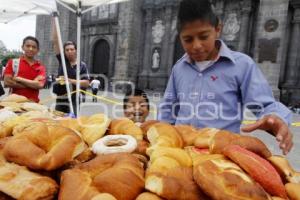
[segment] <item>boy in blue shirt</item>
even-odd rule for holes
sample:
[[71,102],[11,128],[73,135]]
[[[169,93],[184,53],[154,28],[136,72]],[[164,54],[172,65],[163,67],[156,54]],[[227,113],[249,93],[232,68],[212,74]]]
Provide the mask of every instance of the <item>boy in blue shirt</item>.
[[260,129],[267,131],[276,137],[284,154],[287,154],[293,146],[292,135],[287,124],[291,123],[291,112],[282,104],[275,101],[270,87],[259,68],[250,57],[242,53],[230,50],[219,38],[221,33],[221,25],[219,19],[214,13],[210,3],[206,0],[183,0],[180,4],[178,16],[178,31],[182,45],[186,53],[173,67],[165,93],[163,101],[160,105],[158,119],[173,124],[189,124],[199,128],[204,127],[211,127],[229,130],[233,132],[239,133],[245,107],[249,109],[260,119],[256,123],[243,127],[242,131],[248,132]]

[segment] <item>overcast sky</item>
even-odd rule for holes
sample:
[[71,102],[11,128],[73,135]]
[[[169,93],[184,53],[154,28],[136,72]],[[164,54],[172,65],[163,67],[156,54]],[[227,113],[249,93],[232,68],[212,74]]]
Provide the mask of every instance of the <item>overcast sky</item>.
[[4,24],[0,23],[0,39],[5,45],[7,49],[11,50],[15,49],[17,50],[21,50],[22,41],[27,35],[35,36],[36,18],[35,16],[26,16],[28,17],[23,17],[15,20],[7,24]]

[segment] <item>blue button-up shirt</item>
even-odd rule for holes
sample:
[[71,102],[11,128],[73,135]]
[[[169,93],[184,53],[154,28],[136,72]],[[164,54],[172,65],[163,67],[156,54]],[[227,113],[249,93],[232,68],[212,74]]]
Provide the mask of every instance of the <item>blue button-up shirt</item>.
[[211,127],[228,130],[238,133],[240,132],[240,126],[243,119],[244,109],[248,108],[259,118],[268,114],[275,114],[289,124],[292,116],[290,110],[279,102],[275,101],[270,86],[259,68],[253,60],[248,56],[242,53],[230,50],[222,41],[219,52],[219,57],[213,65],[200,72],[194,61],[193,63],[186,53],[173,67],[163,99],[159,107],[158,119],[173,124],[189,124],[199,128],[204,127]]

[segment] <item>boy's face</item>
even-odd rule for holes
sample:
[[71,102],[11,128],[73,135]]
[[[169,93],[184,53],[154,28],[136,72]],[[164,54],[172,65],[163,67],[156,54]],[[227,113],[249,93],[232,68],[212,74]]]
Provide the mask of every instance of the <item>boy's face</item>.
[[25,56],[27,56],[29,58],[34,58],[34,56],[38,53],[39,49],[36,42],[32,40],[26,40],[22,47],[22,49],[24,52]]
[[128,101],[126,104],[126,108],[124,111],[124,116],[134,121],[135,122],[144,122],[147,117],[149,113],[148,106],[148,104],[144,97],[140,96],[130,96],[129,98],[128,96]]
[[219,38],[221,30],[221,25],[218,25],[218,27],[213,26],[208,22],[200,20],[195,20],[184,25],[180,33],[180,39],[183,47],[185,51],[189,56],[192,60],[198,62],[208,60],[213,60],[218,54],[218,50],[215,45],[215,41]]

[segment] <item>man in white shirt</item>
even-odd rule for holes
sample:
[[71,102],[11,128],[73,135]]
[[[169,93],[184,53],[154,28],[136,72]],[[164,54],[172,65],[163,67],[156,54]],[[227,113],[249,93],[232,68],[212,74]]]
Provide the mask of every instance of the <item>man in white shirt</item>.
[[93,95],[96,95],[94,96],[93,96],[93,102],[97,102],[97,98],[95,96],[96,96],[101,83],[100,84],[99,78],[94,78],[90,84],[90,87],[91,85]]

